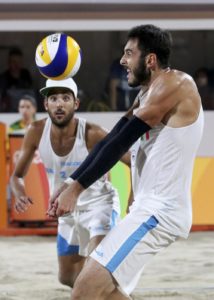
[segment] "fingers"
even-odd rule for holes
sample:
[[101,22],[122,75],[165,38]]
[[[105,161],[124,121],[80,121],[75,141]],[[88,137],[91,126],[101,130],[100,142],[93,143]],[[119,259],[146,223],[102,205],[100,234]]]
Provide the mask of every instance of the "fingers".
[[56,200],[60,195],[68,186],[69,185],[65,183],[56,191],[55,192],[50,198],[50,202],[49,203],[55,202]]
[[55,208],[51,208],[53,209],[48,210],[46,214],[51,218],[56,218],[57,217],[56,213],[56,209]]
[[53,202],[49,202],[49,206],[47,211],[46,213],[49,217],[53,218],[56,217],[56,211],[58,206],[58,202],[57,199]]
[[23,197],[23,196],[19,198],[20,202],[22,202],[24,204],[30,206],[28,205],[33,204],[33,202],[31,198],[29,197]]
[[59,202],[61,201],[57,202],[57,206],[55,207],[56,211],[56,216],[58,217],[67,215],[71,213],[71,209],[70,205],[65,203],[66,204],[61,203]]
[[68,184],[64,183],[52,197],[51,197],[48,210],[47,213],[50,217],[59,217],[66,214],[70,214],[71,209],[70,196],[70,191],[67,190],[68,186]]
[[18,202],[19,203],[15,203],[15,210],[17,213],[21,213],[25,212],[25,207],[22,203]]
[[57,200],[60,195],[68,186],[65,182],[50,198],[49,203],[48,209],[46,213],[48,216],[52,218],[57,217],[56,213],[58,205],[58,201]]
[[57,207],[53,207],[51,208],[46,212],[48,216],[52,218],[56,218],[57,217],[56,213]]
[[22,196],[18,198],[15,203],[15,211],[18,213],[22,213],[26,211],[30,205],[34,204],[33,203],[32,199],[28,197],[26,197]]
[[54,218],[62,216],[69,215],[70,213],[70,211],[69,210],[58,207],[58,205],[51,208],[51,209],[47,211],[47,215],[52,218]]
[[58,207],[56,211],[56,216],[58,217],[62,216],[66,216],[70,214],[70,211],[67,209],[62,208]]

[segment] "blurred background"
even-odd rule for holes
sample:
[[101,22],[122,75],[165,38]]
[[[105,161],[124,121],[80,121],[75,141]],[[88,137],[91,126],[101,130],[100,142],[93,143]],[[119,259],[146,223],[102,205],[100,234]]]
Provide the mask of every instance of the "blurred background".
[[[171,67],[185,71],[195,78],[206,110],[214,109],[214,61],[213,56],[214,34],[214,1],[210,0],[199,1],[195,0],[178,1],[172,0],[148,1],[144,0],[122,1],[76,0],[72,1],[66,0],[59,1],[39,0],[26,1],[22,0],[10,0],[6,1],[0,0],[0,74],[4,73],[10,67],[9,56],[12,50],[20,50],[22,57],[22,67],[28,70],[31,78],[30,84],[19,85],[20,93],[31,90],[37,99],[39,112],[43,112],[43,100],[37,91],[44,85],[44,79],[39,73],[34,63],[36,47],[43,37],[55,32],[64,32],[75,38],[81,46],[82,52],[82,66],[75,78],[79,87],[79,96],[82,101],[80,111],[104,111],[125,110],[127,106],[113,105],[112,100],[112,89],[116,87],[116,95],[119,99],[127,92],[131,103],[136,93],[132,90],[128,92],[124,84],[120,69],[117,64],[123,50],[127,30],[136,25],[145,23],[152,23],[171,31],[174,39],[173,52],[171,59]],[[4,101],[9,102],[8,97],[13,99],[12,84],[8,87],[0,75],[0,86],[1,112],[16,112],[16,100],[11,104],[3,104]],[[5,92],[5,88],[11,90]]]
[[[5,212],[0,222],[0,229],[8,226],[8,218],[14,221],[14,216],[8,215],[8,202],[11,196],[6,188],[14,162],[13,157],[20,145],[13,146],[14,130],[12,134],[9,128],[20,117],[19,110],[19,101],[26,93],[35,99],[29,102],[37,109],[37,113],[33,117],[38,119],[45,116],[42,98],[37,91],[45,85],[45,80],[40,74],[35,65],[35,51],[38,44],[45,36],[57,32],[64,32],[76,39],[82,50],[82,66],[74,78],[78,85],[81,104],[79,114],[90,121],[94,121],[110,129],[122,114],[131,104],[138,90],[133,90],[128,87],[118,62],[122,54],[127,32],[131,27],[141,24],[153,24],[171,31],[174,40],[171,67],[189,73],[195,80],[202,98],[203,105],[205,112],[205,127],[203,139],[198,152],[193,179],[194,224],[198,226],[214,226],[213,205],[214,191],[213,187],[214,169],[214,147],[212,131],[214,124],[214,0],[123,0],[30,0],[0,0],[0,120],[2,128],[0,135],[0,169],[2,173],[0,177],[0,210]],[[6,135],[10,131],[9,142]],[[9,155],[7,148],[10,143]],[[126,180],[130,181],[128,175]],[[38,160],[33,161],[38,164]]]

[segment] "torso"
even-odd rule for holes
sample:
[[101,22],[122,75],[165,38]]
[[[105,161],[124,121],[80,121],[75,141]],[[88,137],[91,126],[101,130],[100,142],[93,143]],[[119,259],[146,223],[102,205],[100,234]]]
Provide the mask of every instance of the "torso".
[[[192,93],[178,93],[177,97],[188,95],[188,99],[184,98],[178,101],[178,105],[165,116],[162,121],[141,137],[132,147],[132,176],[135,205],[141,207],[146,211],[152,212],[173,232],[185,236],[189,230],[191,225],[191,182],[193,165],[197,149],[201,139],[203,128],[203,112],[200,103],[200,97],[197,96],[197,92],[192,85],[191,81],[184,84],[184,89],[193,89]],[[144,107],[149,91],[148,89],[145,93],[139,93],[140,108]]]
[[[45,123],[38,149],[45,166],[47,172],[51,194],[58,189],[62,182],[72,174],[81,164],[89,153],[86,142],[86,121],[83,119],[76,119],[76,125],[70,139],[64,141],[61,139],[56,140],[56,138],[51,132],[51,120],[48,118]],[[77,207],[85,207],[98,203],[102,197],[103,201],[112,202],[113,197],[116,193],[111,184],[107,180],[105,176],[104,176],[81,194],[78,200]],[[115,206],[118,212],[118,200],[115,196]]]
[[67,134],[65,135],[61,132],[58,130],[53,130],[53,126],[51,129],[50,134],[50,139],[52,148],[55,154],[59,156],[65,156],[69,154],[71,152],[75,142],[78,126],[78,119],[74,119],[72,120],[73,124],[71,125],[73,125]]

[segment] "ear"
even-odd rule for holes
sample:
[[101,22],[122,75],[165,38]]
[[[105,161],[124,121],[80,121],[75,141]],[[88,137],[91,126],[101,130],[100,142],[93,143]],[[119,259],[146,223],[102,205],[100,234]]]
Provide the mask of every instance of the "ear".
[[44,107],[47,112],[48,110],[48,102],[47,97],[45,97],[44,102]]
[[157,66],[158,62],[157,61],[157,57],[155,53],[149,53],[146,58],[146,64],[148,68],[154,70]]
[[74,109],[77,110],[78,109],[80,104],[80,101],[77,97],[74,102],[74,106],[75,104]]

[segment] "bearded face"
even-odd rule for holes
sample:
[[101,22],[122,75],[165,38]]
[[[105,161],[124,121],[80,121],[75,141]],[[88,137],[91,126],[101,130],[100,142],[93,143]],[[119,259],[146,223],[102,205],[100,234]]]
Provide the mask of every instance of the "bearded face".
[[133,76],[132,81],[129,82],[129,85],[132,87],[136,87],[140,85],[145,85],[150,81],[151,77],[151,71],[146,66],[146,56],[143,56],[143,55],[139,58],[139,62],[138,65],[134,68],[133,69]]
[[78,107],[78,105],[77,101],[74,97],[73,93],[72,92],[64,91],[53,91],[55,92],[48,96],[45,102],[45,107],[52,121],[52,123],[58,127],[62,128],[67,126],[72,119],[74,115],[75,111]]
[[73,110],[67,111],[69,110],[65,111],[64,109],[59,109],[55,111],[48,110],[48,113],[51,119],[53,124],[60,128],[66,127],[70,122],[74,115],[74,111]]
[[127,71],[127,77],[128,83],[131,87],[135,87],[141,85],[146,85],[149,81],[151,77],[151,72],[149,68],[147,67],[146,63],[146,59],[147,55],[140,50],[138,46],[138,40],[136,39],[129,39],[127,43],[124,50],[124,54],[120,62],[124,67]]

